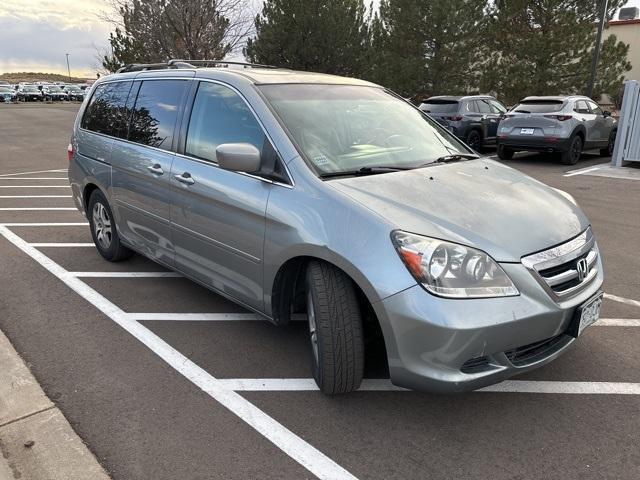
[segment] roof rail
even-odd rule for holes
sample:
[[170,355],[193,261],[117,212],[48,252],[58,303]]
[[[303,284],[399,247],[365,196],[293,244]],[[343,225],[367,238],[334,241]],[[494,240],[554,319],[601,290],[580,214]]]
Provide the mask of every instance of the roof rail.
[[115,72],[120,73],[139,71],[184,68],[195,68],[218,67],[225,68],[231,65],[241,66],[245,68],[269,68],[273,69],[278,67],[270,65],[258,64],[237,61],[215,60],[190,60],[172,59],[166,62],[145,64],[139,63],[129,64],[122,67]]

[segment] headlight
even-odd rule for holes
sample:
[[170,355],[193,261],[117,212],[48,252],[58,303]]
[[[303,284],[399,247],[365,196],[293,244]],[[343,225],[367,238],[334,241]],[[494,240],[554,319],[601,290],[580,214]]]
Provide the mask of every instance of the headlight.
[[398,252],[408,269],[420,284],[431,293],[439,296],[451,298],[480,298],[514,296],[520,293],[502,268],[490,257],[486,253],[470,247],[395,230],[392,234],[392,239]]

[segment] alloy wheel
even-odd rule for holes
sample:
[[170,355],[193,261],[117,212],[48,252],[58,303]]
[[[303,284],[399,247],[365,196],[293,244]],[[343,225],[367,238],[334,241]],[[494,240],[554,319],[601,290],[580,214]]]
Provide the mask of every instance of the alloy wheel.
[[96,239],[102,248],[106,250],[110,248],[112,240],[112,226],[108,211],[102,203],[96,202],[93,208],[92,214],[94,230]]

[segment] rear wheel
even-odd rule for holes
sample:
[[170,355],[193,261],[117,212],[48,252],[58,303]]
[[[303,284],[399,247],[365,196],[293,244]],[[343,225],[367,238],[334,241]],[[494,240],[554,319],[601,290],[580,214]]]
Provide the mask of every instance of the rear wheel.
[[502,160],[510,160],[512,159],[514,155],[514,151],[510,149],[503,145],[499,145],[498,148],[498,157]]
[[306,274],[306,297],[309,332],[312,354],[312,367],[314,379],[322,392],[326,394],[337,394],[350,392],[357,389],[362,381],[364,366],[364,347],[361,314],[354,286],[350,278],[340,270],[326,263],[316,261],[309,263]]
[[91,195],[88,206],[88,217],[92,236],[97,249],[101,256],[110,261],[115,262],[127,259],[134,253],[131,250],[121,244],[112,212],[104,194],[100,190],[95,190]]
[[476,130],[471,130],[468,134],[465,141],[466,144],[475,151],[479,152],[482,148],[482,137],[480,133]]
[[610,157],[613,156],[614,146],[615,146],[616,132],[611,132],[607,146],[606,148],[600,149],[600,155],[602,156],[606,156]]
[[575,165],[580,159],[582,153],[582,149],[583,145],[582,139],[579,135],[575,135],[571,141],[570,146],[568,150],[560,154],[560,159],[563,164],[570,165]]

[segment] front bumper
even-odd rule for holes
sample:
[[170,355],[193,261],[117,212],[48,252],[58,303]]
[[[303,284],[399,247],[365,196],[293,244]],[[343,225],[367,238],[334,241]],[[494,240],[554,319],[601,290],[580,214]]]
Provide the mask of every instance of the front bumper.
[[518,151],[557,152],[569,151],[571,138],[546,137],[540,136],[508,136],[506,137],[498,137],[497,142],[498,146],[502,145],[513,150]]
[[[440,393],[451,393],[472,390],[496,383],[517,374],[537,368],[555,359],[574,343],[575,338],[565,334],[578,307],[599,292],[603,281],[602,266],[598,258],[598,276],[577,295],[569,299],[555,302],[522,264],[501,264],[520,292],[520,296],[486,299],[447,299],[433,296],[417,285],[373,304],[385,337],[391,381],[396,385],[410,389]],[[547,339],[530,355],[524,361],[514,353]]]

